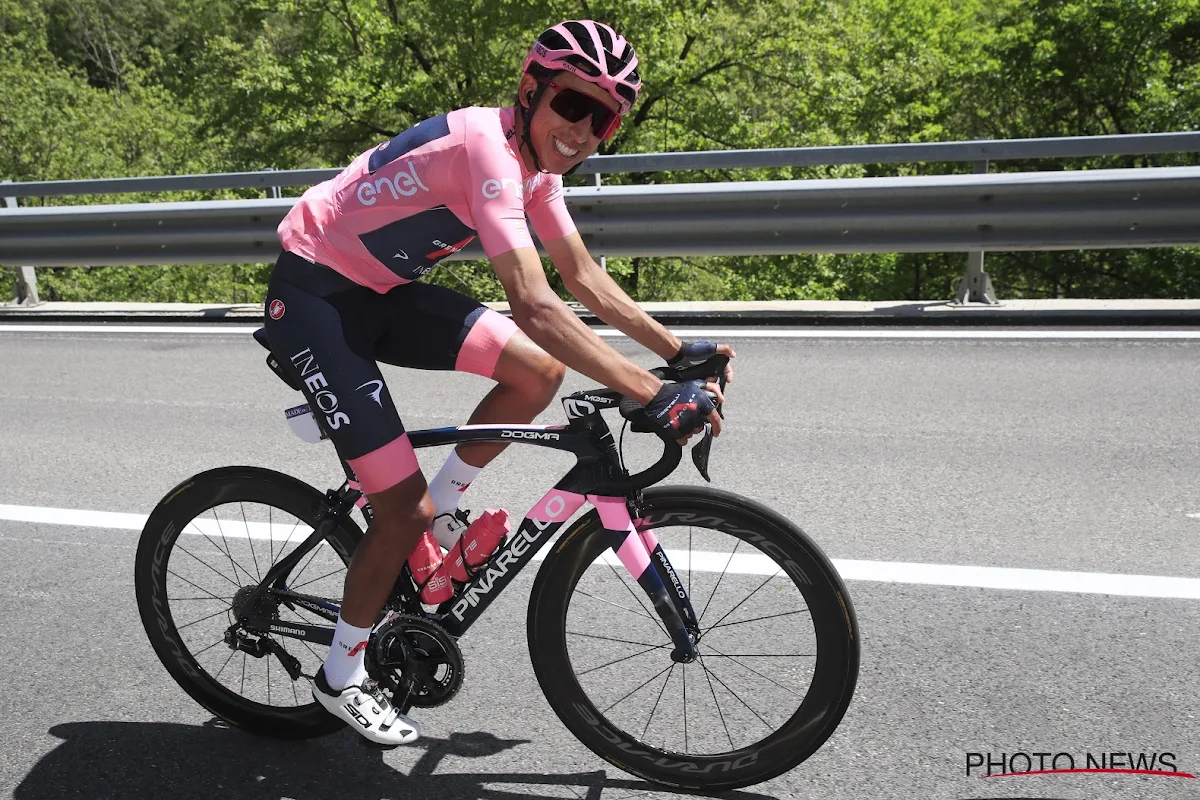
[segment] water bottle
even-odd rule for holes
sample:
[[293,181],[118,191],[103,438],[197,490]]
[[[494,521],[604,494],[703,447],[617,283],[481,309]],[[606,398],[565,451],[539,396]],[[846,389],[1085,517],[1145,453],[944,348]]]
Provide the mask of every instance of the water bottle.
[[421,589],[420,594],[422,602],[431,605],[437,605],[450,599],[453,594],[453,588],[449,579],[441,569],[443,562],[440,547],[429,531],[425,531],[407,560],[416,583]]
[[507,512],[503,509],[487,509],[474,520],[447,554],[439,574],[444,574],[460,582],[467,582],[470,578],[471,571],[483,565],[495,551],[502,540],[510,531]]

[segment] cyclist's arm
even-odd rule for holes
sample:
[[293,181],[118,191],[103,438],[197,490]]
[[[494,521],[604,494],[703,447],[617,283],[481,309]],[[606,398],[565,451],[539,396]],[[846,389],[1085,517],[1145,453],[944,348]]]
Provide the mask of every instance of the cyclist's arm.
[[548,353],[566,365],[586,376],[635,399],[644,405],[651,401],[662,386],[662,381],[614,350],[577,317],[553,291],[547,282],[536,250],[531,247],[522,247],[493,256],[490,261],[505,290],[514,321],[526,335]]
[[617,329],[666,360],[676,355],[682,342],[641,309],[591,257],[578,233],[574,232],[561,238],[542,242],[562,278],[567,289],[585,306],[606,323]]

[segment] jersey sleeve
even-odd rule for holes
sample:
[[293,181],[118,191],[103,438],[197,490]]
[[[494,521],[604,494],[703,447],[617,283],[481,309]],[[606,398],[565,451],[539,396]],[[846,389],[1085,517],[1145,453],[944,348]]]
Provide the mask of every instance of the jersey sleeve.
[[498,141],[478,126],[469,123],[466,135],[467,173],[466,188],[468,205],[485,254],[489,258],[502,253],[523,247],[534,247],[526,220],[523,199],[523,183],[519,164],[506,150],[506,144],[502,139]]
[[534,191],[526,208],[526,212],[539,239],[543,242],[560,238],[576,231],[576,226],[566,206],[562,177],[558,175],[544,175],[541,185]]

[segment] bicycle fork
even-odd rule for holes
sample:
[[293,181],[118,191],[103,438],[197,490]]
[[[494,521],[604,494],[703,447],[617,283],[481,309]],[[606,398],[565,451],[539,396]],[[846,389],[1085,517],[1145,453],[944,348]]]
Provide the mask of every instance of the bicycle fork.
[[670,657],[677,663],[690,663],[697,659],[696,641],[699,633],[698,621],[684,586],[652,531],[637,531],[630,516],[625,498],[588,495],[587,499],[596,507],[602,523],[612,543],[611,547],[619,559],[651,600],[675,647]]

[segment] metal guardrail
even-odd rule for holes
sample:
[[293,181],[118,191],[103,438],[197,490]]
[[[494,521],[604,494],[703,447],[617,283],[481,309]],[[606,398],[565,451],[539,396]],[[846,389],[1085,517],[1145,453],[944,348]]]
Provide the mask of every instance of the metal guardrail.
[[[1084,137],[1065,137],[1000,140],[980,140],[940,143],[914,143],[618,155],[589,157],[575,174],[590,175],[648,172],[861,164],[961,162],[1167,154],[1200,152],[1200,131]],[[29,182],[6,185],[3,192],[10,197],[25,197],[252,188],[265,189],[282,186],[313,185],[339,174],[340,168],[326,169],[281,170],[177,176],[165,176]]]
[[[983,263],[983,251],[1196,245],[1198,167],[986,175],[991,160],[1124,156],[1200,152],[1200,131],[1157,134],[593,156],[577,172],[595,176],[596,186],[567,189],[567,203],[590,249],[608,255],[746,255],[809,252],[970,252],[968,267],[956,296],[959,302],[997,302]],[[17,300],[38,301],[33,266],[258,262],[272,259],[279,248],[274,229],[295,200],[279,198],[280,185],[310,185],[338,174],[338,168],[200,175],[2,183],[9,211],[0,210],[0,266],[18,266]],[[970,161],[976,174],[924,177],[600,187],[601,174],[673,170],[736,169],[846,164],[921,163]],[[14,209],[18,197],[224,189],[261,188],[273,199]],[[455,258],[481,258],[478,248],[467,248]]]
[[[567,204],[590,250],[607,255],[756,255],[807,252],[929,252],[1144,247],[1200,244],[1200,167],[1163,168],[796,181],[583,187],[566,190]],[[272,260],[280,249],[274,230],[295,199],[281,199],[23,208],[0,213],[0,266],[35,266],[262,262]],[[454,258],[481,258],[478,248],[468,247]]]

